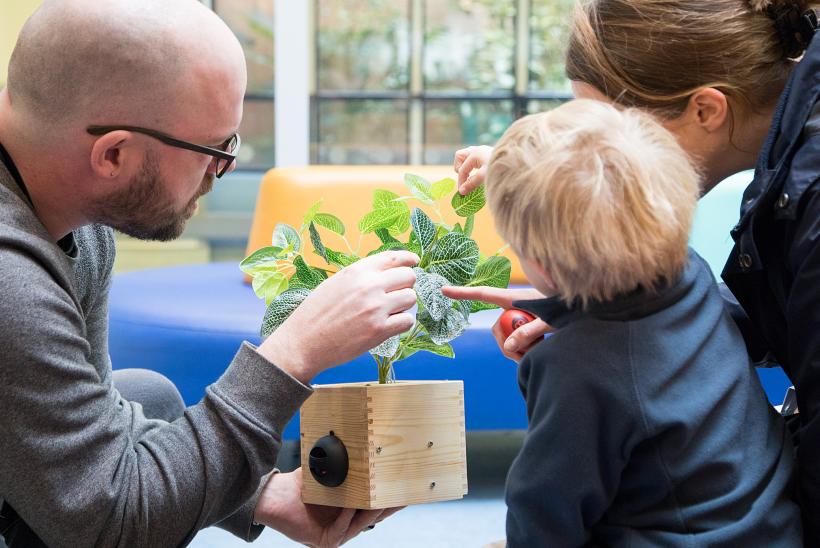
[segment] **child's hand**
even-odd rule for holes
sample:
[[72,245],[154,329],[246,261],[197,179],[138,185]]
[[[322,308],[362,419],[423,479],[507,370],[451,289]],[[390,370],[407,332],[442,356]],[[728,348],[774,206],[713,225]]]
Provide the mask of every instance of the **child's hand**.
[[[552,332],[553,328],[538,318],[519,327],[508,338],[503,335],[500,319],[492,326],[492,332],[502,353],[508,358],[517,362],[536,344],[542,340],[544,334]],[[512,302],[516,300],[528,300],[545,298],[543,294],[532,288],[506,289],[487,287],[474,287],[446,286],[441,290],[445,296],[460,300],[476,300],[496,305],[506,309],[513,308]]]
[[458,190],[461,195],[465,195],[471,192],[476,188],[483,184],[487,171],[487,167],[493,148],[488,146],[470,146],[455,152],[454,169],[458,174]]

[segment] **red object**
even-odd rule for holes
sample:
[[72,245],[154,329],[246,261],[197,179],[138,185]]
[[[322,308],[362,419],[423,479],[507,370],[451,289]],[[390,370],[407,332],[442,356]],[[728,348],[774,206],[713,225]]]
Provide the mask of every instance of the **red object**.
[[502,333],[505,339],[509,337],[511,333],[526,323],[528,323],[536,319],[534,316],[527,312],[517,309],[509,309],[502,313],[499,320]]

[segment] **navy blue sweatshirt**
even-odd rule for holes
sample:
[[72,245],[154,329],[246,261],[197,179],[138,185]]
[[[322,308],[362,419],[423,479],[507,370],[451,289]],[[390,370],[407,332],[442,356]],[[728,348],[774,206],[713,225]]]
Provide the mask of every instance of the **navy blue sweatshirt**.
[[507,481],[507,542],[510,547],[606,545],[611,546],[802,546],[799,509],[791,499],[793,466],[792,447],[781,419],[768,403],[745,348],[741,334],[724,307],[708,265],[691,251],[690,263],[681,279],[653,294],[640,290],[606,303],[593,303],[585,310],[568,308],[557,299],[519,302],[515,305],[533,312],[558,330],[526,354],[520,365],[520,387],[526,399],[529,427],[522,449],[512,465]]

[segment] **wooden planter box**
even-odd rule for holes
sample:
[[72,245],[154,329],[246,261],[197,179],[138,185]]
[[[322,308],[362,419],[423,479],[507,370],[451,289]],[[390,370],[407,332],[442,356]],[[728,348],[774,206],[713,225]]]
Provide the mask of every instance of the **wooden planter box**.
[[[300,412],[301,449],[303,473],[302,499],[307,503],[364,509],[385,508],[461,498],[467,493],[467,479],[463,383],[459,381],[405,381],[391,384],[357,383],[313,386],[315,392],[303,405]],[[330,487],[320,484],[309,470],[309,456],[317,441],[331,433],[344,444],[348,458],[347,474],[340,486]]]

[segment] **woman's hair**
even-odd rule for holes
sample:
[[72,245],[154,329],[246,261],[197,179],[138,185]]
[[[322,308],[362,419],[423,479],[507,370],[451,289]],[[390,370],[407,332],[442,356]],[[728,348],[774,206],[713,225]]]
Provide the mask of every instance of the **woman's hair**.
[[488,165],[486,192],[498,231],[521,257],[537,262],[548,269],[560,297],[569,302],[605,301],[640,287],[650,290],[678,277],[688,261],[687,243],[699,191],[699,177],[675,138],[649,114],[637,109],[620,110],[604,102],[577,99],[551,111],[524,117],[513,124],[499,140]]
[[620,104],[648,109],[665,118],[678,116],[682,113],[692,93],[703,87],[715,87],[741,107],[756,109],[773,105],[782,90],[796,59],[802,55],[811,39],[812,29],[803,13],[818,3],[808,0],[580,0],[575,9],[566,59],[566,71],[569,79],[589,84]]

